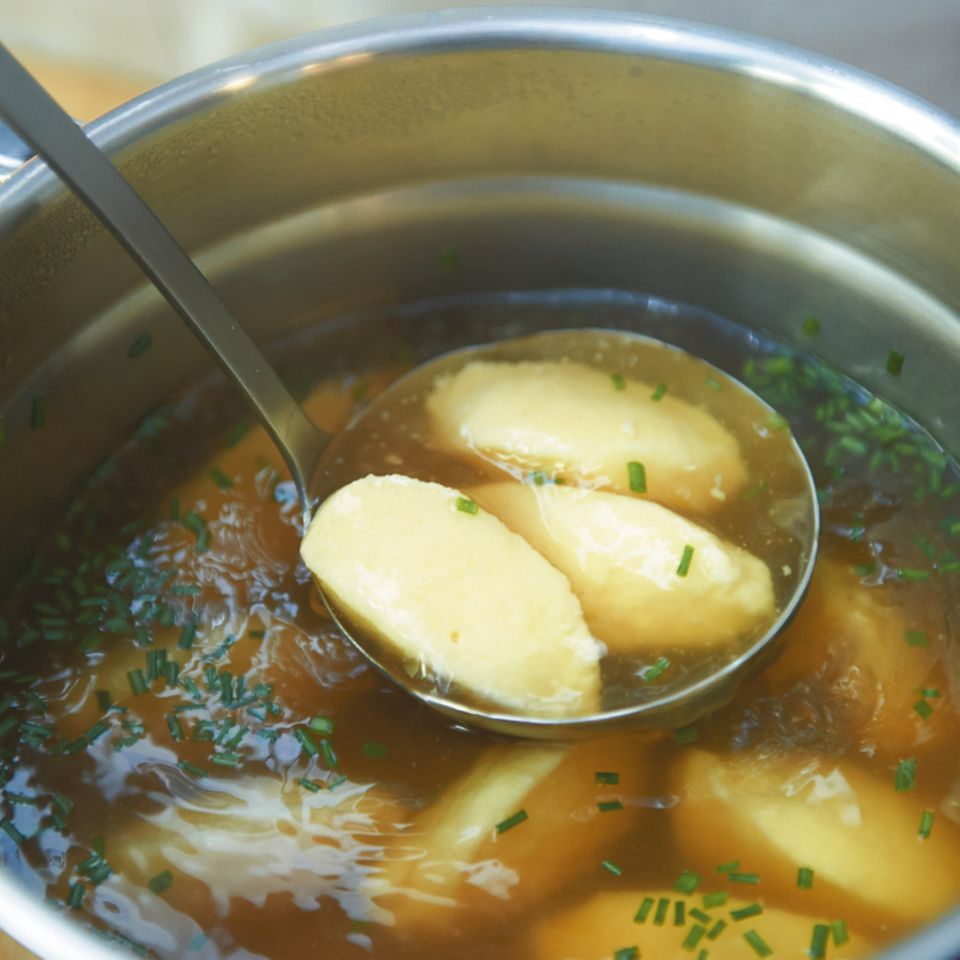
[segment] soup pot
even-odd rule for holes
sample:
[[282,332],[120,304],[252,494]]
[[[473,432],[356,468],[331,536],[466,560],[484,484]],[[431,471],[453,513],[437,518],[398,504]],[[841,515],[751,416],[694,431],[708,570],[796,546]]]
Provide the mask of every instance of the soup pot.
[[[823,321],[817,348],[830,362],[918,418],[955,455],[960,454],[960,257],[960,125],[886,84],[802,52],[708,28],[597,12],[500,11],[434,14],[365,24],[282,43],[209,67],[140,97],[92,125],[89,131],[209,273],[238,317],[258,340],[274,341],[317,323],[329,364],[351,362],[374,348],[355,318],[393,305],[463,293],[581,289],[625,290],[695,305],[791,341],[810,312]],[[1,577],[15,576],[48,520],[78,484],[159,402],[206,372],[211,362],[107,234],[43,164],[32,160],[0,187],[0,405],[4,425],[0,493]],[[104,942],[40,901],[35,878],[10,867],[0,872],[0,925],[45,959],[114,956]],[[888,957],[954,957],[960,949],[959,912],[889,952]],[[898,378],[884,369],[891,348],[908,358]],[[129,344],[147,334],[154,346],[134,363]],[[31,429],[38,399],[42,397],[44,430]],[[461,340],[499,331],[471,331],[466,317]]]

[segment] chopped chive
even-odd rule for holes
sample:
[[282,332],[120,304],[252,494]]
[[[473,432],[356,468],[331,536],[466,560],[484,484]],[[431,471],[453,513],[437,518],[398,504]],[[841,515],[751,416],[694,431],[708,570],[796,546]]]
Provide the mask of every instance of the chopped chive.
[[690,895],[695,891],[701,881],[701,877],[696,873],[685,868],[675,882],[673,887],[678,891]]
[[301,786],[312,793],[316,793],[322,791],[322,786],[309,778],[299,778],[297,782]]
[[242,759],[239,755],[232,751],[226,750],[212,753],[210,758],[213,763],[222,766],[226,766],[234,768],[239,768],[242,763]]
[[759,883],[760,879],[759,875],[755,873],[729,872],[728,877],[730,882],[742,883],[746,884],[755,885]]
[[905,639],[908,645],[915,646],[927,646],[929,638],[927,632],[919,630],[911,630],[905,630]]
[[653,907],[655,902],[654,898],[647,896],[641,903],[634,917],[634,923],[645,923]]
[[456,507],[458,511],[472,515],[476,515],[479,511],[479,505],[471,499],[460,496],[456,501]]
[[703,895],[702,900],[702,904],[703,908],[708,910],[716,907],[725,905],[728,899],[728,895],[726,891],[717,891],[709,893]]
[[808,336],[814,336],[820,332],[821,328],[821,321],[815,316],[811,315],[807,315],[802,322],[802,331]]
[[196,541],[194,549],[197,554],[206,552],[209,548],[210,535],[206,520],[200,515],[194,511],[190,511],[182,517],[181,522],[184,527],[189,531],[194,534]]
[[789,428],[789,420],[781,414],[774,412],[767,417],[767,424],[771,429],[778,430],[785,430]]
[[747,931],[743,936],[745,940],[753,949],[759,957],[763,958],[772,954],[772,950],[755,930]]
[[921,688],[919,692],[925,698],[935,699],[941,697],[941,691],[937,688]]
[[639,671],[639,675],[642,680],[647,683],[652,682],[664,673],[670,667],[670,662],[668,658],[664,656],[660,656],[653,664],[645,667]]
[[741,501],[751,501],[767,491],[768,487],[766,480],[762,480],[757,483],[745,488],[740,495]]
[[595,784],[612,785],[619,785],[619,772],[603,771],[595,771]]
[[915,786],[917,763],[916,758],[907,758],[899,761],[895,775],[895,788],[897,792],[903,792],[913,790]]
[[670,901],[668,898],[660,898],[657,904],[657,906],[653,921],[655,925],[660,926],[664,924],[668,910]]
[[170,733],[174,740],[180,741],[184,739],[184,732],[180,721],[177,715],[172,713],[166,715],[166,720]]
[[674,903],[674,926],[684,926],[686,922],[686,903],[682,900],[676,900]]
[[75,910],[79,910],[83,903],[86,893],[86,888],[85,884],[79,881],[75,881],[70,887],[67,902],[70,909]]
[[714,940],[725,930],[728,925],[725,920],[720,919],[709,929],[706,935],[709,940]]
[[631,461],[627,463],[628,482],[629,488],[632,492],[642,494],[647,492],[645,465],[636,461]]
[[694,553],[694,547],[688,544],[683,547],[683,553],[678,567],[676,573],[678,577],[686,577],[689,571]]
[[849,941],[849,935],[845,921],[841,919],[831,922],[830,927],[835,946],[842,946]]
[[523,808],[499,823],[495,827],[497,834],[501,834],[511,829],[528,819],[528,815]]
[[691,927],[681,945],[684,950],[691,951],[697,947],[706,932],[706,928],[703,924],[697,923]]
[[197,613],[193,613],[187,622],[182,628],[178,640],[178,649],[188,650],[192,648],[196,637],[198,626],[199,617]]
[[738,921],[752,917],[763,913],[763,906],[759,903],[754,903],[745,907],[729,911],[730,915],[733,920]]
[[135,339],[129,347],[127,352],[129,358],[136,358],[142,355],[152,344],[152,337],[148,334],[142,334]]
[[617,949],[613,954],[613,960],[639,960],[640,954],[638,946],[630,946]]
[[149,880],[147,885],[151,892],[157,895],[161,894],[169,888],[173,881],[173,876],[170,870],[165,870]]
[[318,716],[313,716],[308,725],[311,730],[326,735],[333,734],[335,725],[333,720],[329,718]]
[[387,754],[388,750],[384,744],[374,741],[366,741],[360,749],[364,754],[372,759],[379,760],[384,758]]
[[134,695],[141,695],[148,689],[148,685],[142,669],[137,668],[127,673],[128,682]]
[[668,390],[668,385],[665,383],[659,383],[651,395],[651,400],[658,402],[665,396]]
[[602,861],[601,867],[615,876],[619,877],[622,876],[622,870],[616,863],[608,859]]
[[16,827],[11,820],[5,818],[0,821],[0,829],[18,846],[22,846],[27,839]]
[[924,810],[921,816],[918,834],[924,840],[928,839],[931,834],[934,820],[934,812],[930,810]]
[[333,747],[329,739],[321,739],[319,747],[325,766],[330,769],[337,767],[338,759]]
[[31,429],[41,429],[45,424],[45,397],[37,395],[33,398],[32,402],[30,418],[30,425]]
[[599,812],[609,812],[623,810],[623,805],[621,801],[617,800],[611,801],[601,801],[597,804]]
[[185,772],[193,776],[203,778],[208,776],[207,772],[202,768],[184,760],[179,760],[177,766]]
[[723,388],[722,384],[714,378],[709,376],[705,378],[706,385],[712,390],[718,392],[722,390]]
[[694,907],[689,910],[689,916],[702,923],[707,924],[711,922],[711,917],[701,909]]
[[899,580],[911,582],[923,581],[929,579],[930,575],[930,571],[917,568],[897,568],[896,575]]
[[233,480],[229,477],[218,467],[214,467],[208,472],[211,479],[220,490],[228,490],[234,486]]
[[109,711],[112,704],[111,694],[109,690],[98,690],[96,693],[96,697],[99,708],[101,712],[105,712]]
[[899,376],[904,365],[905,357],[895,350],[891,350],[886,361],[886,369],[888,373],[895,376]]
[[814,875],[814,869],[807,867],[798,868],[796,884],[799,889],[811,889],[813,885]]
[[932,716],[934,711],[926,699],[920,699],[914,703],[913,708],[920,717],[925,720]]
[[96,723],[83,734],[80,738],[87,744],[92,744],[104,734],[108,732],[110,728],[109,724],[101,720]]
[[830,932],[830,928],[827,924],[821,923],[816,923],[813,928],[808,955],[812,960],[822,960],[826,954],[826,948]]
[[682,744],[686,744],[694,742],[698,740],[698,731],[693,727],[686,727],[674,730],[674,738],[677,743]]
[[620,372],[611,373],[611,378],[615,391],[624,391],[626,388],[626,382],[624,377]]

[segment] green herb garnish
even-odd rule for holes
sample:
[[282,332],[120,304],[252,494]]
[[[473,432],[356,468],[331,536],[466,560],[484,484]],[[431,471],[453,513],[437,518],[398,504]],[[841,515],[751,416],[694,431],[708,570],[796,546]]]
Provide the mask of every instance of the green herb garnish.
[[458,497],[456,501],[456,507],[458,511],[472,515],[476,515],[479,511],[479,505],[471,499],[463,497]]
[[324,735],[329,735],[333,733],[335,727],[334,720],[329,718],[318,716],[314,716],[309,722],[310,729]]
[[608,859],[602,861],[601,866],[610,873],[618,877],[622,876],[622,870],[616,863]]
[[623,805],[621,801],[617,800],[611,801],[601,801],[597,804],[599,812],[609,812],[623,810]]
[[759,875],[755,873],[735,872],[736,871],[728,873],[728,878],[730,882],[742,883],[746,884],[755,885],[759,883],[760,879]]
[[743,936],[745,940],[753,949],[759,957],[763,958],[772,954],[772,950],[755,930],[747,931]]
[[68,907],[73,910],[79,910],[82,906],[86,893],[86,888],[85,884],[79,881],[75,881],[70,887],[67,902]]
[[835,946],[842,946],[849,941],[849,935],[845,921],[841,919],[831,922],[830,927]]
[[808,956],[813,960],[822,960],[826,954],[826,948],[830,932],[830,928],[827,924],[819,923],[814,925],[812,933],[810,946],[808,950]]
[[808,336],[814,336],[820,332],[821,328],[821,321],[815,316],[811,315],[807,315],[802,322],[802,331]]
[[688,544],[684,546],[682,556],[676,572],[678,577],[687,577],[694,554],[694,547]]
[[299,778],[297,782],[302,787],[310,792],[315,793],[322,791],[322,786],[309,778]]
[[379,760],[384,758],[387,754],[387,748],[384,744],[374,741],[366,741],[361,748],[364,754],[372,759]]
[[634,917],[634,923],[645,923],[653,907],[655,902],[654,898],[647,896],[641,903]]
[[127,673],[128,682],[134,695],[140,695],[147,691],[148,685],[142,669],[136,668]]
[[686,906],[685,901],[681,900],[674,901],[674,926],[684,926],[686,922]]
[[763,913],[763,906],[759,903],[754,903],[750,905],[730,911],[731,918],[736,921],[740,921]]
[[152,337],[148,334],[141,334],[130,345],[127,352],[129,358],[136,358],[142,355],[152,344]]
[[668,391],[668,385],[665,383],[659,383],[651,395],[651,400],[655,402],[661,401]]
[[905,357],[895,350],[891,350],[886,361],[886,369],[888,373],[895,376],[899,376],[904,365]]
[[495,828],[497,834],[501,834],[515,827],[528,819],[528,814],[523,808],[497,824]]
[[916,758],[907,758],[899,761],[895,775],[895,788],[897,792],[903,792],[913,790],[915,786],[917,763]]
[[807,867],[798,868],[796,884],[799,889],[811,889],[813,885],[814,875],[814,869]]
[[690,951],[694,950],[700,942],[707,929],[701,924],[697,923],[691,927],[681,945],[683,949]]
[[719,381],[712,377],[707,376],[705,380],[706,385],[712,390],[718,392],[723,389],[723,385]]
[[920,717],[925,720],[932,716],[934,711],[926,699],[920,699],[914,703],[913,708]]
[[674,730],[674,738],[677,743],[682,744],[688,744],[698,740],[698,731],[693,727],[687,727]]
[[915,646],[927,646],[929,638],[927,633],[923,630],[905,630],[905,639],[908,645]]
[[669,907],[670,900],[667,898],[660,898],[657,904],[657,908],[654,917],[653,921],[655,925],[661,926],[664,924]]
[[689,895],[693,893],[701,881],[700,875],[685,868],[674,884],[674,888],[678,891]]
[[637,960],[640,956],[639,948],[636,946],[618,948],[613,955],[613,960]]
[[639,672],[639,676],[644,682],[649,683],[655,680],[665,672],[669,668],[670,662],[668,658],[664,656],[660,656],[653,664],[643,668]]
[[229,477],[218,467],[214,467],[209,472],[209,476],[220,490],[228,490],[234,486],[233,480]]
[[635,461],[631,461],[627,463],[628,480],[629,488],[632,492],[642,494],[647,493],[646,475],[645,468],[642,463]]
[[923,810],[918,831],[918,835],[924,840],[928,839],[932,831],[934,820],[934,812],[930,810]]
[[611,378],[613,386],[616,391],[624,391],[626,388],[626,382],[624,377],[620,372],[611,373]]
[[619,772],[601,771],[595,771],[595,784],[612,785],[619,785]]
[[726,891],[717,891],[709,893],[703,895],[702,900],[702,904],[703,908],[708,910],[716,907],[725,905],[728,899],[728,895]]
[[173,875],[171,871],[165,870],[149,880],[147,886],[155,895],[161,894],[169,888],[173,881]]
[[725,930],[728,925],[725,920],[720,919],[709,929],[706,935],[709,940],[714,940]]

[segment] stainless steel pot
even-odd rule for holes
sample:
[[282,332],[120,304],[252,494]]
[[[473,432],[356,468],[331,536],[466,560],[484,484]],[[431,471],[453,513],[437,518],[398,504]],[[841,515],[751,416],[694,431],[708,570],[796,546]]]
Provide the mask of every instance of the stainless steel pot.
[[[257,337],[267,339],[365,308],[460,292],[584,287],[635,290],[691,303],[793,340],[806,313],[822,318],[819,348],[830,361],[918,417],[955,454],[960,454],[960,253],[960,128],[955,121],[885,84],[798,51],[681,23],[583,12],[498,11],[432,15],[368,24],[284,43],[215,65],[147,94],[91,126],[93,135],[213,276],[234,310]],[[0,403],[6,431],[0,474],[0,576],[15,572],[50,515],[76,485],[157,403],[206,369],[207,359],[111,240],[43,165],[31,161],[0,188]],[[106,956],[103,943],[33,898],[22,876],[0,871],[0,924],[45,959]],[[887,956],[953,958],[960,950],[959,912]],[[347,322],[328,326],[337,349],[363,350]],[[147,331],[153,350],[133,362],[126,354],[131,341]],[[900,378],[887,375],[884,361],[893,347],[908,358]],[[46,427],[30,430],[31,404],[45,397]]]

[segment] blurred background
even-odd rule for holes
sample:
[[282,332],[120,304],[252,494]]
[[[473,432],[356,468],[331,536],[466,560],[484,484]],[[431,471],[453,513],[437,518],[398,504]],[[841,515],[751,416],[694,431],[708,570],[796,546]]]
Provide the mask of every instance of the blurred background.
[[[0,35],[79,119],[90,119],[142,91],[202,65],[253,47],[300,33],[371,17],[442,7],[466,7],[479,5],[455,0],[26,0],[0,0]],[[772,0],[607,0],[581,5],[684,18],[750,32],[808,48],[881,76],[960,116],[960,0]],[[552,6],[575,5],[564,0],[553,0]],[[489,5],[516,6],[489,0]]]

